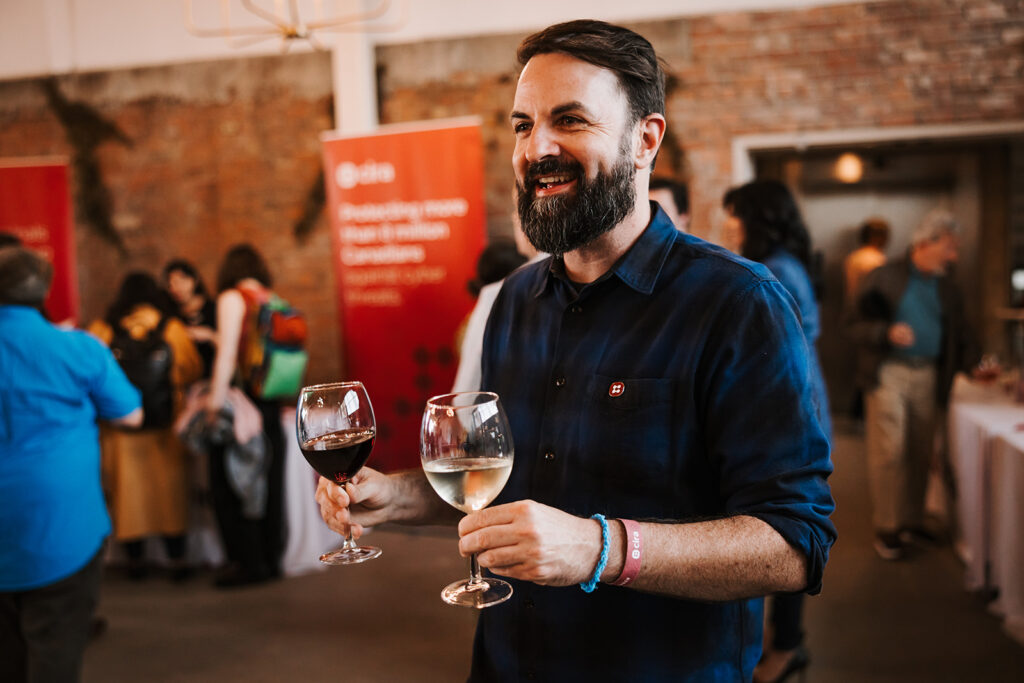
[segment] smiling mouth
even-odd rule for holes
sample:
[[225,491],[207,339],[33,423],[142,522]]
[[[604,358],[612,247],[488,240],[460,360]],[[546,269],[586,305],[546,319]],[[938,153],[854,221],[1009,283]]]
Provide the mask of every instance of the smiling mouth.
[[535,182],[537,188],[541,191],[545,191],[557,189],[566,186],[575,180],[575,175],[571,174],[565,174],[561,175],[548,175],[537,178]]

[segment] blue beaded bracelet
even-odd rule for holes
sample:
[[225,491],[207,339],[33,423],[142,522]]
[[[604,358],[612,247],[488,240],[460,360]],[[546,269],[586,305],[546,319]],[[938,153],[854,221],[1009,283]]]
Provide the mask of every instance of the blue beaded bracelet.
[[597,520],[601,526],[602,534],[602,546],[598,562],[593,574],[589,580],[579,584],[580,588],[587,593],[593,592],[598,585],[600,577],[604,570],[607,564],[610,545],[610,537],[609,528],[605,517],[601,514],[595,514],[590,518]]

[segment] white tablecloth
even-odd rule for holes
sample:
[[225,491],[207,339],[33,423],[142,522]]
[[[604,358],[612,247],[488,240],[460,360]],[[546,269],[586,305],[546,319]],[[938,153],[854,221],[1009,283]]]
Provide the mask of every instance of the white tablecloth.
[[998,386],[973,384],[961,376],[955,381],[949,413],[949,434],[950,456],[957,484],[957,507],[960,529],[958,548],[966,564],[965,582],[968,589],[995,588],[1000,596],[991,606],[993,611],[1004,618],[1004,626],[1011,636],[1024,644],[1024,431],[1024,406],[1015,403]]

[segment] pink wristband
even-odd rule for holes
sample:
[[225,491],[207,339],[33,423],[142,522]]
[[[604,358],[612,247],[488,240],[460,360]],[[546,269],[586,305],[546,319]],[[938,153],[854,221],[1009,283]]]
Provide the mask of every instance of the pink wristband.
[[640,525],[636,521],[625,519],[619,519],[624,528],[626,537],[626,545],[623,569],[618,578],[610,583],[615,586],[624,586],[630,584],[640,573],[642,558],[642,539]]

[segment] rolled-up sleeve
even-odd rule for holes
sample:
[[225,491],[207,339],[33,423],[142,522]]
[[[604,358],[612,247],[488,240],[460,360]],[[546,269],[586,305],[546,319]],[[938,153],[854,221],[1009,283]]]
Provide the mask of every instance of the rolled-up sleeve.
[[776,280],[761,278],[739,292],[730,306],[722,311],[717,339],[708,346],[706,370],[702,374],[701,388],[707,408],[704,417],[709,453],[718,474],[723,505],[728,515],[749,515],[763,520],[807,558],[807,593],[819,593],[828,553],[838,534],[830,518],[835,506],[827,480],[832,471],[829,441],[818,420],[810,374],[809,353],[791,297]]

